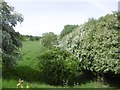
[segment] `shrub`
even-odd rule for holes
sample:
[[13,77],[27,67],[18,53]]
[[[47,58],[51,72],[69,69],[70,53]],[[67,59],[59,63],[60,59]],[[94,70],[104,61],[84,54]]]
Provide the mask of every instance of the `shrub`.
[[[106,74],[110,72],[116,75],[116,74],[120,74],[120,54],[119,56],[120,50],[120,45],[119,40],[120,42],[119,33],[120,27],[119,23],[120,19],[120,12],[113,12],[112,14],[108,14],[105,16],[101,17],[98,19],[92,19],[94,18],[87,20],[89,21],[85,23],[75,30],[68,35],[67,35],[59,42],[63,42],[58,46],[62,47],[67,50],[71,52],[77,57],[79,58],[81,66],[84,70],[87,70],[93,72],[97,77],[97,78],[103,77],[105,73]],[[100,78],[102,79],[104,78]],[[78,34],[75,34],[76,33]]]
[[54,48],[50,50],[48,50],[48,51],[44,53],[39,56],[40,64],[39,62],[40,68],[40,69],[43,75],[42,76],[43,79],[46,83],[54,85],[61,85],[66,84],[73,85],[75,82],[78,75],[83,74],[80,71],[79,65],[78,61],[79,63],[78,59],[68,52],[59,48]]

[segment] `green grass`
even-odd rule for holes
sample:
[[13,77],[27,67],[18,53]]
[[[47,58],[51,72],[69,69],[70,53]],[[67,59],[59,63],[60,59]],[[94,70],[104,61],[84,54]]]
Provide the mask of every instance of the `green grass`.
[[47,48],[45,48],[45,47],[41,45],[39,41],[24,41],[23,44],[23,46],[21,50],[21,53],[23,57],[21,61],[19,62],[18,66],[29,66],[35,69],[38,69],[38,62],[39,62],[37,58],[41,53],[47,50]]
[[41,45],[39,41],[24,41],[23,44],[23,48],[22,46],[21,52],[22,56],[23,56],[16,68],[17,68],[17,71],[15,71],[19,74],[19,78],[22,78],[26,80],[33,81],[40,81],[38,80],[39,74],[39,70],[40,72],[39,67],[39,61],[37,57],[42,53],[46,51],[48,49],[46,48],[45,47]]
[[[93,82],[89,82],[84,84],[71,87],[69,86],[53,86],[41,83],[36,83],[24,82],[24,84],[23,85],[25,89],[28,84],[29,88],[108,88],[108,86],[100,84],[101,83]],[[17,88],[17,84],[18,84],[17,80],[3,80],[3,83],[2,81],[3,86],[1,87],[6,88]]]
[[7,80],[3,79],[2,82],[2,88],[16,88],[17,82],[16,80]]
[[[23,86],[25,89],[28,84],[29,88],[56,88],[58,86],[54,87],[56,86],[52,86],[40,83],[36,83],[24,82]],[[15,80],[3,80],[2,84],[4,85],[1,87],[6,88],[17,88],[17,86],[18,82]],[[59,87],[60,87],[60,86],[59,85]]]
[[2,86],[2,78],[0,76],[0,90],[1,90]]
[[103,85],[97,82],[87,82],[89,83],[82,84],[78,86],[75,86],[75,88],[111,88],[107,85]]
[[[36,83],[24,82],[23,87],[26,87],[28,84],[29,88],[55,88],[55,86],[45,85],[47,84]],[[17,84],[18,84],[17,80],[3,80],[2,85],[3,83],[2,88],[17,88]]]

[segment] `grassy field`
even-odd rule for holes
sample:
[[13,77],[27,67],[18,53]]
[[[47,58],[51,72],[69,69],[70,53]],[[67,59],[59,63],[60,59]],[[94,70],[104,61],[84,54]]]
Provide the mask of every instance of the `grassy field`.
[[[107,88],[110,86],[103,85],[99,83],[95,82],[90,82],[83,84],[75,86],[69,87],[71,86],[53,86],[42,83],[36,83],[24,82],[24,84],[23,85],[25,89],[28,84],[29,88]],[[2,87],[5,88],[17,88],[17,81],[15,80],[3,80]]]
[[19,75],[20,77],[18,78],[22,78],[28,81],[37,81],[37,80],[39,76],[39,70],[40,72],[39,67],[39,62],[37,57],[42,53],[46,51],[48,49],[46,48],[45,47],[41,45],[39,41],[25,41],[24,43],[23,41],[23,46],[21,50],[20,49],[22,56],[22,60],[20,60],[20,61],[16,68],[18,73],[19,73]]
[[38,63],[38,59],[37,58],[40,54],[46,50],[48,50],[39,43],[41,42],[35,41],[25,41],[24,43],[23,41],[23,46],[21,50],[22,55],[23,57],[21,61],[20,61],[18,66],[29,66],[35,69],[37,69],[39,68],[35,66],[39,66],[37,65]]
[[[39,76],[40,78],[39,73],[39,66],[38,64],[39,62],[37,58],[41,53],[46,51],[48,49],[43,46],[39,44],[41,43],[37,41],[24,41],[23,44],[23,46],[21,50],[20,51],[23,57],[22,56],[22,60],[19,61],[19,63],[16,68],[15,71],[13,71],[16,75],[17,78],[13,79],[3,79],[2,83],[2,87],[5,88],[17,88],[18,79],[21,78],[23,78],[25,80],[24,85],[25,88],[26,86],[27,85],[31,88],[69,88],[69,86],[63,86],[65,87],[59,86],[53,86],[47,85],[43,83],[41,83],[38,79]],[[105,88],[109,87],[107,85],[103,85],[99,83],[94,82],[90,81],[92,82],[88,82],[80,85],[78,85],[70,88]]]

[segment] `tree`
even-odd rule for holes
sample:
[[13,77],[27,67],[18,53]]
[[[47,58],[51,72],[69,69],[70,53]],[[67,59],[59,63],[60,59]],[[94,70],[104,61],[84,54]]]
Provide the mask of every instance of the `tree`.
[[35,38],[31,35],[30,34],[29,38],[32,42],[34,39]]
[[60,39],[61,38],[70,33],[76,28],[79,26],[77,25],[65,25],[63,30],[60,35]]
[[22,42],[20,40],[20,34],[13,29],[13,26],[14,28],[19,21],[20,23],[24,21],[23,20],[22,14],[20,14],[14,11],[14,8],[10,6],[4,1],[2,1],[2,7],[0,7],[2,16],[1,18],[2,22],[2,60],[3,60],[2,64],[7,67],[11,67],[15,65],[16,64],[18,59],[20,59],[20,54],[19,49],[22,45]]
[[52,32],[48,32],[50,33],[45,33],[42,35],[41,42],[44,46],[48,47],[52,47],[51,46],[56,44],[57,42],[57,35],[56,35]]
[[37,41],[39,41],[41,37],[39,36],[34,36],[34,39]]

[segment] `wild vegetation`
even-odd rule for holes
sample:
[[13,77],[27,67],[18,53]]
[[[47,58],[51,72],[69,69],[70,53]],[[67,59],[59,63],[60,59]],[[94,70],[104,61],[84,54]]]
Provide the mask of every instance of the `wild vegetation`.
[[52,32],[44,33],[41,37],[27,36],[21,35],[13,29],[18,22],[22,23],[23,19],[22,14],[15,13],[13,7],[10,7],[7,3],[3,1],[1,11],[2,9],[2,25],[3,29],[2,38],[2,61],[3,84],[2,88],[17,88],[17,84],[19,79],[23,79],[25,81],[23,86],[26,87],[28,84],[30,88],[64,88],[69,88],[67,87],[76,88],[96,88],[119,87],[118,83],[120,82],[120,57],[119,52],[120,54],[119,31],[120,28],[119,23],[119,12],[114,12],[105,16],[101,17],[98,19],[90,19],[85,23],[81,25],[66,25],[60,35],[56,35]]
[[[79,60],[80,66],[84,70],[88,70],[92,72],[96,76],[98,80],[102,82],[106,79],[103,79],[107,76],[110,76],[111,78],[116,76],[120,76],[120,59],[119,50],[120,46],[119,39],[119,30],[120,28],[118,24],[119,23],[118,18],[118,12],[113,12],[113,14],[107,14],[106,16],[102,17],[101,16],[98,20],[94,19],[90,19],[89,21],[82,25],[74,31],[71,33],[62,38],[59,46],[74,54]],[[120,77],[117,77],[117,79],[120,79]]]
[[[43,68],[41,71],[41,67],[38,67],[42,64],[38,62],[40,61],[40,59],[36,57],[40,57],[42,53],[42,57],[46,51],[47,53],[48,51],[48,49],[40,44],[38,41],[24,41],[23,44],[23,46],[20,51],[23,56],[22,57],[22,58],[18,64],[19,65],[17,65],[13,68],[9,69],[5,69],[4,67],[3,71],[2,86],[4,88],[17,88],[18,81],[20,78],[24,80],[23,87],[27,88],[26,87],[28,84],[29,88],[105,88],[109,87],[108,85],[104,85],[96,82],[94,82],[90,80],[83,79],[82,83],[80,84],[79,82],[77,85],[71,86],[71,87],[64,83],[64,85],[50,85],[49,82],[52,84],[57,84],[55,83],[48,78],[52,78],[51,79],[53,78],[51,74],[52,73],[47,73],[46,72],[44,77],[43,75]],[[54,71],[52,72],[54,75],[57,74]],[[45,82],[49,79],[51,81],[47,82]],[[54,66],[54,67],[59,65],[58,64]],[[45,76],[46,78],[47,76],[46,80],[45,81]],[[53,70],[52,68],[51,66],[51,70]],[[50,74],[48,76],[46,74]],[[48,67],[43,67],[46,68]],[[52,65],[51,63],[50,65]],[[56,67],[55,69],[57,69]],[[49,72],[51,72],[50,70]],[[60,73],[59,74],[60,76]],[[52,82],[54,83],[51,83]]]
[[40,62],[40,69],[43,75],[42,76],[42,77],[46,83],[53,85],[65,85],[63,84],[69,85],[73,85],[77,83],[76,80],[78,79],[77,76],[78,78],[80,73],[81,74],[79,67],[79,63],[76,57],[69,53],[59,48],[52,48],[52,49],[45,52],[46,53],[41,54],[39,58]]

